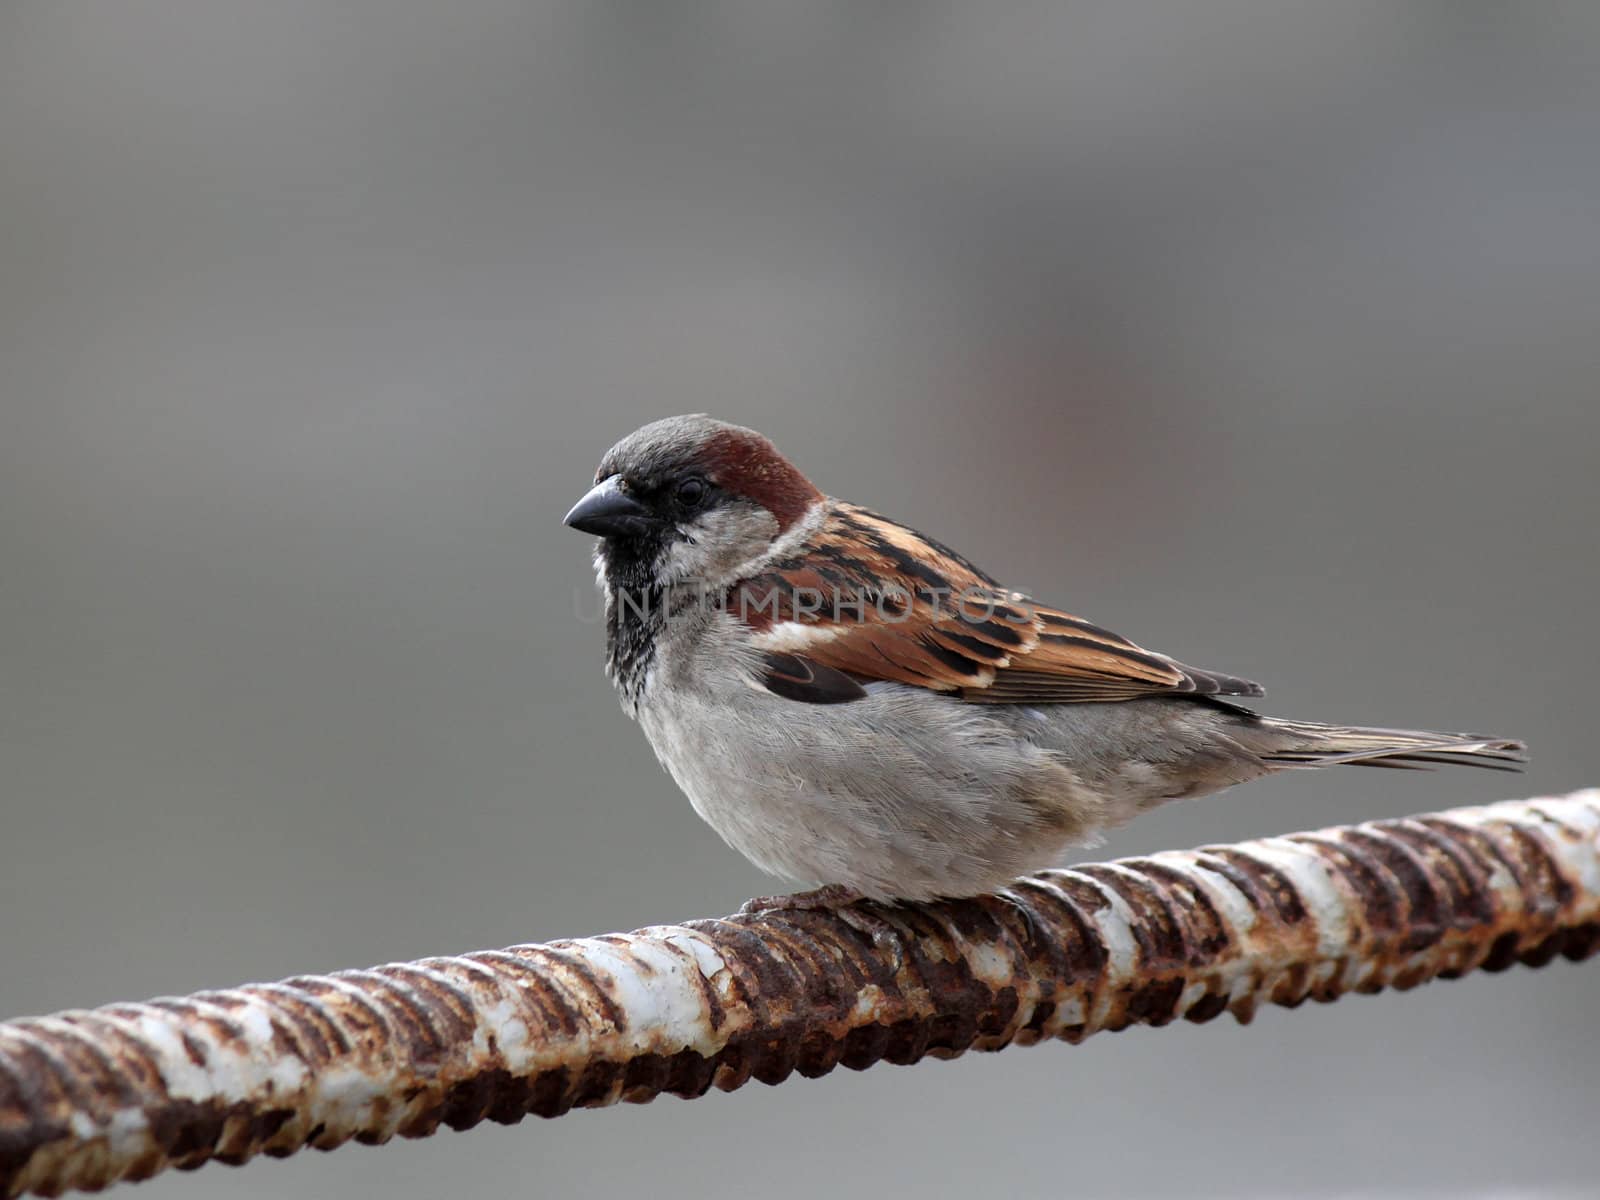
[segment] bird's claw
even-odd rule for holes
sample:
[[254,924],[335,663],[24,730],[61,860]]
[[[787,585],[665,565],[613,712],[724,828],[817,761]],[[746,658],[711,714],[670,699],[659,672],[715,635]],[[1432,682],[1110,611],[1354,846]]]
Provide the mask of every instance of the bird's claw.
[[863,894],[855,889],[842,885],[832,884],[807,891],[795,893],[754,897],[746,901],[739,910],[739,915],[750,915],[772,910],[790,909],[807,910],[829,910],[847,906],[865,898]]

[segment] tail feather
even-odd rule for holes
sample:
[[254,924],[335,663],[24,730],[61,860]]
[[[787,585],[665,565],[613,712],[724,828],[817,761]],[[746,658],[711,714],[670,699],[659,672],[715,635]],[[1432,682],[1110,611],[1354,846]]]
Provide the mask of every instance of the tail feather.
[[1527,760],[1524,742],[1485,735],[1329,725],[1261,718],[1266,743],[1259,752],[1262,759],[1283,769],[1312,768],[1342,764],[1409,769],[1429,769],[1435,765],[1463,765],[1503,771],[1518,771]]

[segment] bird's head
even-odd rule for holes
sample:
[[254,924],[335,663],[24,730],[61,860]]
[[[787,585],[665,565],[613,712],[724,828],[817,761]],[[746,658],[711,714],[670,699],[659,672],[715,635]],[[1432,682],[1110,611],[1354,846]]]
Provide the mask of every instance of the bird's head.
[[566,525],[602,537],[596,558],[612,586],[641,587],[696,583],[707,589],[725,589],[773,552],[774,544],[816,512],[824,497],[762,434],[700,414],[665,418],[642,427],[621,440],[603,456],[592,489],[566,514]]

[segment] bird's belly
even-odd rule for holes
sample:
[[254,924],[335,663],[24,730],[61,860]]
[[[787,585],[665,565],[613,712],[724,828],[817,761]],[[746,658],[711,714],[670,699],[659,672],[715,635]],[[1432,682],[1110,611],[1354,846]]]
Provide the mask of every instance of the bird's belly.
[[920,898],[985,891],[1024,871],[1055,863],[1066,846],[1091,840],[1101,825],[1098,802],[1061,762],[982,710],[918,690],[890,686],[848,705],[803,706],[748,687],[733,698],[675,693],[670,703],[643,703],[637,715],[657,754],[697,811],[728,843],[765,871],[791,880],[847,886],[876,897]]
[[850,837],[833,810],[838,806],[822,787],[807,783],[822,774],[822,764],[802,745],[760,736],[681,701],[668,710],[642,707],[638,717],[660,761],[689,800],[695,811],[730,845],[763,870],[788,879],[824,882],[829,849]]

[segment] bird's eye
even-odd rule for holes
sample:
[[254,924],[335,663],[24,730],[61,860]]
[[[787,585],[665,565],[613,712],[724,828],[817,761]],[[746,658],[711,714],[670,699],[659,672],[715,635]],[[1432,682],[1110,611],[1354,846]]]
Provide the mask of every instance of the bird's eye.
[[704,480],[698,477],[691,476],[681,481],[676,487],[676,499],[683,507],[690,508],[696,507],[703,502],[707,494],[707,486]]

